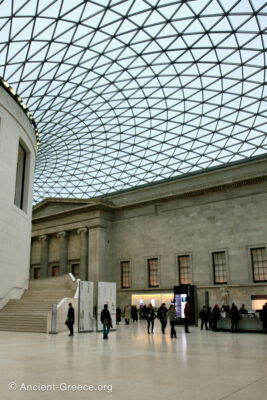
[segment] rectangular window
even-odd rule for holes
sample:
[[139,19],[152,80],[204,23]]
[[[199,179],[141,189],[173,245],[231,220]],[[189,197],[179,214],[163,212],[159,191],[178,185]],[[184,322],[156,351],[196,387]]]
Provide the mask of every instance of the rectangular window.
[[121,287],[124,288],[130,288],[131,284],[130,279],[130,261],[122,261],[121,264]]
[[59,276],[59,266],[53,266],[52,269],[52,276],[54,277]]
[[79,278],[79,264],[72,264],[72,273],[76,280],[77,279]]
[[154,259],[149,259],[147,260],[148,266],[148,279],[149,287],[157,287],[159,286],[158,271],[158,259],[156,258],[152,258]]
[[24,194],[25,180],[26,157],[27,153],[21,144],[19,144],[18,156],[17,163],[16,179],[15,194],[15,199],[14,201],[15,205],[21,209],[23,209]]
[[214,284],[225,284],[227,283],[226,272],[226,255],[225,251],[221,251],[223,252],[216,252],[212,253],[213,274],[214,276]]
[[191,284],[191,267],[190,256],[188,255],[184,255],[182,256],[178,256],[178,262],[179,284]]
[[253,278],[254,282],[266,282],[267,280],[267,259],[266,248],[263,247],[259,248],[251,249],[251,255],[253,274]]
[[39,268],[34,268],[34,279],[39,279],[40,277],[40,268],[38,267]]

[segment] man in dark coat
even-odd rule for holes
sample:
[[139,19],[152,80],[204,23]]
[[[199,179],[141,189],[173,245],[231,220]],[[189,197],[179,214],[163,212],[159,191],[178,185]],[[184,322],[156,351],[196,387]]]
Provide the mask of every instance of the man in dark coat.
[[191,314],[189,306],[188,302],[187,304],[186,302],[184,310],[185,322],[185,333],[190,333],[189,328],[188,330],[189,324],[189,322],[191,318]]
[[244,304],[242,304],[241,308],[239,310],[239,314],[248,314],[248,310],[246,309]]
[[165,330],[167,323],[167,319],[168,311],[165,303],[162,303],[158,310],[157,316],[159,319],[161,323],[162,334],[165,334]]
[[135,305],[133,306],[132,307],[131,314],[133,321],[133,322],[137,322],[138,320],[138,311],[136,305]]
[[260,319],[262,320],[263,324],[263,329],[265,329],[266,331],[267,327],[267,304],[266,302],[262,309],[260,313]]
[[66,321],[65,323],[68,327],[70,331],[70,332],[69,336],[73,336],[73,327],[75,320],[74,312],[74,308],[72,307],[72,303],[69,303],[69,307]]
[[207,311],[207,307],[204,305],[199,315],[201,320],[201,330],[203,330],[204,323],[205,325],[205,329],[208,330],[209,330],[208,326],[207,325],[209,319]]
[[217,331],[217,323],[218,321],[221,317],[220,310],[218,304],[216,304],[213,309],[212,314],[212,331]]
[[233,304],[232,302],[232,306],[230,311],[231,321],[231,331],[234,332],[234,331],[237,332],[237,328],[238,324],[240,318],[238,309],[234,302]]
[[149,335],[150,333],[150,324],[151,326],[151,333],[153,334],[154,327],[155,313],[154,309],[152,305],[153,304],[149,304],[147,311],[147,331]]
[[103,339],[108,339],[108,335],[110,328],[111,326],[112,328],[112,322],[110,313],[108,309],[108,305],[106,304],[105,303],[104,308],[101,312],[101,314],[100,319],[103,325]]

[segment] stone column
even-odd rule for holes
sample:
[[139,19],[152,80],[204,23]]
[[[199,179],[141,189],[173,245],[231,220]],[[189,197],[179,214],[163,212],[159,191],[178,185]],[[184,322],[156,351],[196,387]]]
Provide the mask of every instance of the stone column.
[[97,226],[89,229],[89,244],[88,242],[89,248],[89,280],[94,282],[99,281],[105,281],[105,256],[106,258],[105,249],[105,228],[102,226]]
[[[105,240],[106,234],[105,227],[101,226],[89,227],[89,237],[88,246],[89,250],[88,265],[88,275],[89,281],[93,281],[95,285],[95,289],[97,288],[97,281],[107,281],[106,272],[106,267],[105,263],[106,255]],[[97,305],[97,291],[98,290],[94,290],[94,305]]]
[[60,259],[59,263],[60,267],[60,275],[69,273],[68,272],[68,247],[67,236],[67,232],[63,231],[65,232],[59,232],[56,237],[60,239]]
[[79,228],[77,231],[78,234],[80,234],[80,279],[83,280],[88,280],[88,249],[87,232],[87,228]]
[[49,245],[48,240],[48,236],[46,235],[42,235],[38,238],[40,242],[41,240],[41,247],[40,266],[40,277],[43,278],[47,278],[48,276],[48,268],[49,248],[48,250]]

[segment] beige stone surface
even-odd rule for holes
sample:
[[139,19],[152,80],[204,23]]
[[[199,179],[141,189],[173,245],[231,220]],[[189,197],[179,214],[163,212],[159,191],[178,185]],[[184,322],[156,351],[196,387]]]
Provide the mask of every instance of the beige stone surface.
[[[36,154],[36,139],[34,130],[29,120],[15,100],[2,88],[0,88],[0,272],[1,276],[0,295],[0,309],[11,299],[19,298],[28,286],[30,257],[31,235],[32,197],[34,170]],[[18,155],[18,151],[20,142],[26,152],[25,174],[23,198],[23,205],[21,209],[14,204]]]
[[[265,334],[237,334],[201,331],[197,328],[191,328],[191,333],[186,336],[181,327],[177,328],[177,340],[169,338],[169,324],[165,336],[160,333],[159,324],[156,320],[154,335],[146,335],[146,322],[142,321],[134,325],[120,325],[116,332],[110,333],[108,340],[102,340],[102,333],[83,333],[68,337],[66,333],[55,335],[25,333],[21,334],[0,332],[1,372],[0,388],[2,400],[70,399],[77,400],[89,399],[140,400],[156,399],[181,400],[238,400],[265,399],[267,386],[267,342]],[[99,385],[109,385],[111,392],[94,390],[90,392],[59,391],[30,391],[20,390],[21,385],[54,385],[59,388],[62,383],[68,385],[94,385],[97,390]],[[17,391],[8,391],[8,385],[11,381],[17,385]]]

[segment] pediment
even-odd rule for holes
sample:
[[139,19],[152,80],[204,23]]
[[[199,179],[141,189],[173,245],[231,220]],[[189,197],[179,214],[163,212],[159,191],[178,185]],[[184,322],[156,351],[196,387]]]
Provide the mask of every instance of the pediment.
[[90,201],[83,200],[63,199],[46,199],[41,202],[33,207],[32,218],[37,218],[51,215],[66,211],[68,211],[72,209],[76,209],[90,204],[94,204]]

